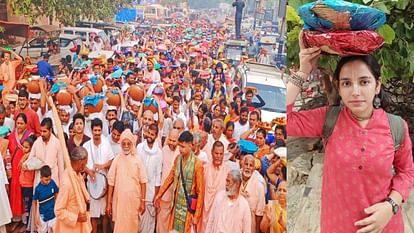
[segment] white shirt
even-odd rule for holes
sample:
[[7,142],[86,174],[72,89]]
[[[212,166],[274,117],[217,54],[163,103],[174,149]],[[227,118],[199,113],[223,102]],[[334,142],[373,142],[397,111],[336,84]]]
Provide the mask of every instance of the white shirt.
[[202,161],[203,165],[208,163],[208,157],[206,153],[207,152],[201,151],[200,151],[198,156],[197,157]]
[[[208,161],[211,162],[212,162],[212,158],[211,151],[212,148],[214,143],[216,140],[214,139],[212,134],[209,134],[208,137],[207,143],[205,147],[204,146],[204,150],[208,157]],[[227,139],[224,134],[222,134],[218,141],[220,141],[224,144],[224,148],[226,152],[229,144],[229,141]]]
[[137,155],[141,160],[146,168],[147,175],[148,181],[146,187],[146,200],[152,202],[154,198],[155,194],[155,187],[161,186],[161,178],[162,166],[163,156],[162,151],[156,142],[153,145],[152,149],[149,148],[146,140],[145,140],[137,146]]
[[[114,154],[112,150],[111,146],[108,140],[105,136],[101,135],[101,143],[97,146],[94,144],[93,139],[89,140],[82,146],[86,149],[88,153],[88,158],[87,165],[86,165],[89,169],[93,169],[94,164],[104,164],[113,159],[114,158]],[[101,172],[105,173],[108,171],[103,171]]]
[[108,136],[108,139],[112,149],[114,156],[115,156],[119,155],[122,151],[121,145],[120,144],[113,141],[111,136]]
[[233,138],[237,141],[241,140],[240,139],[240,136],[245,132],[249,130],[249,123],[247,122],[243,125],[242,126],[238,120],[236,123],[235,121],[234,127]]

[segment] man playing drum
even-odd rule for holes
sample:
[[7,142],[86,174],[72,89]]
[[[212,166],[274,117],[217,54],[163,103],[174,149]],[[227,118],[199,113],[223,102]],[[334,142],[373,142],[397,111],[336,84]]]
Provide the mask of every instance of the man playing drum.
[[103,124],[101,120],[95,117],[91,122],[92,140],[85,143],[83,147],[88,151],[88,161],[85,170],[88,175],[88,181],[87,186],[91,197],[90,204],[92,231],[94,233],[98,232],[98,219],[102,217],[102,230],[101,232],[106,233],[108,228],[108,221],[109,219],[105,213],[106,211],[106,192],[107,188],[106,175],[114,157],[112,149],[109,142],[106,137],[102,135],[102,130]]

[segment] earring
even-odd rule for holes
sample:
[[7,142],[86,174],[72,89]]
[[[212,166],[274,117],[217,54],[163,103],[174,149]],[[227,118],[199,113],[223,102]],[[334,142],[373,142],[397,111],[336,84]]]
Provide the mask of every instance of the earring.
[[381,100],[378,95],[375,95],[374,101],[373,102],[374,108],[378,109],[381,105]]

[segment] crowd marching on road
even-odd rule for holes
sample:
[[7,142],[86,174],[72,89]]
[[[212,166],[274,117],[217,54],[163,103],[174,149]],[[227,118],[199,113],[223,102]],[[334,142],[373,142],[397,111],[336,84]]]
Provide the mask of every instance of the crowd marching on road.
[[[262,108],[267,100],[261,98],[258,89],[240,86],[235,73],[236,63],[224,57],[224,44],[230,37],[224,27],[216,27],[205,20],[192,21],[178,21],[167,27],[159,27],[149,31],[135,31],[121,30],[116,38],[106,41],[99,37],[91,38],[90,43],[79,46],[75,57],[61,60],[58,69],[52,70],[47,53],[36,65],[12,51],[3,49],[0,70],[0,81],[3,87],[0,102],[0,151],[3,157],[0,161],[0,232],[13,232],[19,228],[24,232],[107,232],[126,233],[209,232],[277,233],[286,232],[286,121],[277,118],[271,122],[262,122]],[[265,50],[261,50],[260,60],[269,63]],[[20,65],[25,67],[21,76],[16,75],[16,68]],[[67,150],[71,161],[64,159]],[[247,58],[247,53],[240,62]]]

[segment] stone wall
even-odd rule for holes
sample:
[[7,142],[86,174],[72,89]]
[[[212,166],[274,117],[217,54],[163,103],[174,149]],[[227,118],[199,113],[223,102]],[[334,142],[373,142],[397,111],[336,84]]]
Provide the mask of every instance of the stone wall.
[[387,93],[390,103],[388,111],[395,114],[400,116],[406,120],[408,124],[411,138],[412,141],[414,141],[414,83],[408,82],[403,82],[400,80],[391,80],[382,86]]

